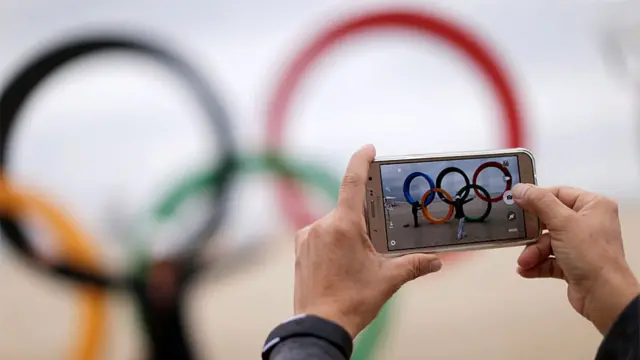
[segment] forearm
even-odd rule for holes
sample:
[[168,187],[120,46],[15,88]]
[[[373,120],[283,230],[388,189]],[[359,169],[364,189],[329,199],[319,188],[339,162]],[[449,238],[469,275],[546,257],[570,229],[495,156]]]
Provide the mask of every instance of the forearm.
[[299,337],[289,339],[283,342],[276,347],[271,354],[269,360],[347,360],[341,352],[328,342],[314,337]]

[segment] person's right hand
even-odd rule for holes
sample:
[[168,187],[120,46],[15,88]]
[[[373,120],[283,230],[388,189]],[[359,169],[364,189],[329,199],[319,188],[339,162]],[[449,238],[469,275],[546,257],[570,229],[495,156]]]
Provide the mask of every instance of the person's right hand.
[[617,203],[605,197],[570,187],[541,188],[531,184],[517,184],[512,191],[515,202],[525,210],[538,215],[542,223],[548,231],[542,234],[536,243],[527,246],[518,259],[518,273],[525,278],[556,278],[565,280],[568,284],[568,300],[576,311],[592,322],[601,333],[605,334],[630,301],[640,294],[640,285],[625,260]]

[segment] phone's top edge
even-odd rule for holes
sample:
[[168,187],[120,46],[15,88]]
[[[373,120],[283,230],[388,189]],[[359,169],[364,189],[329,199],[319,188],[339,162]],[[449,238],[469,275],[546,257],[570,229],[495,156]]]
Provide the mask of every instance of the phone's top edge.
[[490,155],[511,154],[517,152],[522,152],[527,154],[535,164],[535,159],[533,154],[528,148],[509,148],[507,149],[484,150],[478,151],[452,152],[418,154],[414,154],[394,156],[393,155],[387,156],[378,156],[373,160],[376,162],[394,160],[405,160],[425,158],[426,157],[431,158],[435,158],[457,156],[467,156]]

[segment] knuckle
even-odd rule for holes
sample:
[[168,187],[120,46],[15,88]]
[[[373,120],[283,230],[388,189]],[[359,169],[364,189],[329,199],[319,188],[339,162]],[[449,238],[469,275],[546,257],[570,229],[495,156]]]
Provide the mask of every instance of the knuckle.
[[547,206],[553,204],[556,200],[555,196],[549,191],[544,190],[536,194],[537,198],[536,200],[540,203]]
[[555,214],[556,219],[560,225],[561,224],[562,224],[567,228],[571,227],[578,219],[578,217],[576,213],[568,211],[564,212],[559,212]]
[[421,263],[417,258],[413,257],[413,258],[408,259],[405,266],[402,267],[400,275],[404,283],[416,279],[421,276],[422,272]]
[[418,260],[420,259],[414,258],[410,263],[410,265],[408,271],[409,279],[412,280],[417,278],[421,276],[422,272],[422,266],[421,261]]
[[296,243],[302,242],[307,236],[308,233],[307,232],[305,229],[301,229],[296,232],[295,237],[294,239]]
[[598,203],[601,204],[602,208],[615,213],[617,214],[619,210],[619,205],[617,201],[613,199],[603,196],[602,196],[598,199]]
[[524,193],[523,198],[524,202],[525,202],[531,205],[535,205],[540,204],[548,193],[545,189],[539,188],[535,188],[531,187]]
[[323,237],[325,232],[324,226],[320,223],[313,223],[315,224],[311,225],[306,236],[305,236],[303,240],[318,238]]
[[349,237],[352,232],[352,228],[348,222],[344,221],[337,221],[333,224],[332,229],[332,233],[335,238],[342,238]]
[[306,235],[302,235],[299,230],[299,232],[295,235],[294,240],[294,245],[296,250],[296,252],[299,248],[303,243],[306,238]]
[[302,241],[308,237],[309,235],[310,229],[313,227],[314,223],[303,228],[298,230],[295,235],[295,240],[298,241]]
[[301,247],[303,246],[307,238],[309,233],[307,229],[304,229],[297,231],[294,238],[294,245],[295,255],[298,256],[300,252]]

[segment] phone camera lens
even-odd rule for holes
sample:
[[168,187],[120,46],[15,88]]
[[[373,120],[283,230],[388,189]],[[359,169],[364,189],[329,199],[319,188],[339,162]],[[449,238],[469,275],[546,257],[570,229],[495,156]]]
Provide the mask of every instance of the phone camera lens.
[[372,179],[372,177],[367,178],[369,179],[370,182]]

